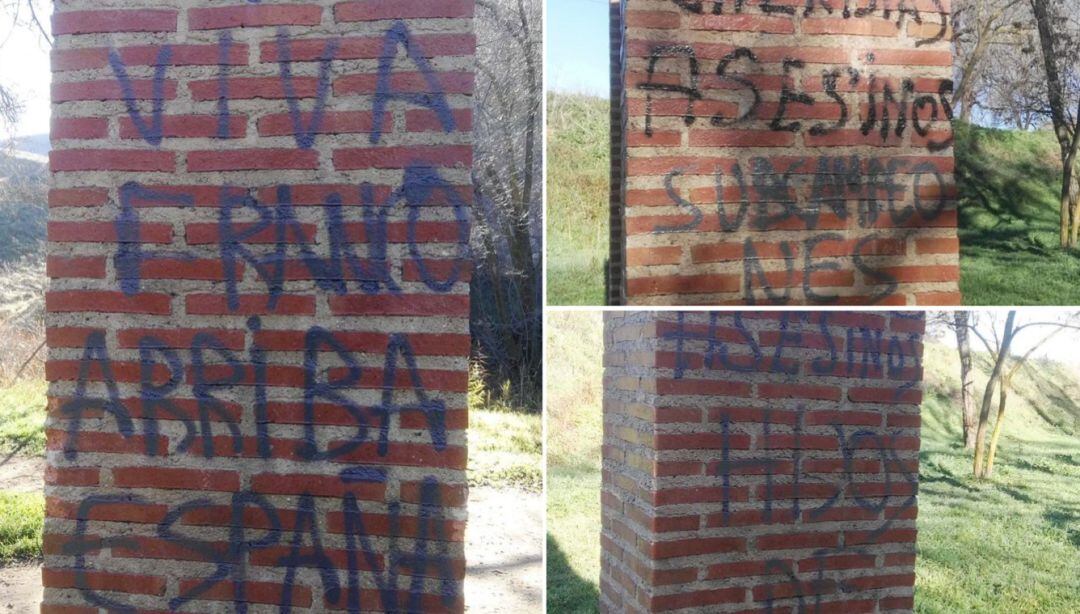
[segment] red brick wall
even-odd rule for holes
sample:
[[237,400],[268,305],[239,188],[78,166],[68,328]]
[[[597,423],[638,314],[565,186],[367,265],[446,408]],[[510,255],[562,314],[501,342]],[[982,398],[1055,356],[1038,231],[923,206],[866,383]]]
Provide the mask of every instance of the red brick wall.
[[950,106],[952,63],[949,0],[882,1],[837,3],[772,0],[752,2],[624,0],[622,20],[626,60],[623,76],[626,109],[625,180],[618,178],[625,192],[625,301],[630,304],[843,304],[934,305],[958,303],[958,256]]
[[56,3],[49,248],[48,330],[50,398],[43,612],[154,611],[462,611],[463,601],[469,290],[468,237],[474,37],[472,0],[383,2],[367,0],[101,2],[70,0]]
[[605,333],[605,373],[601,605],[604,612],[716,611],[721,612],[861,611],[907,611],[913,607],[922,365],[923,313],[773,312],[628,312],[607,314]]

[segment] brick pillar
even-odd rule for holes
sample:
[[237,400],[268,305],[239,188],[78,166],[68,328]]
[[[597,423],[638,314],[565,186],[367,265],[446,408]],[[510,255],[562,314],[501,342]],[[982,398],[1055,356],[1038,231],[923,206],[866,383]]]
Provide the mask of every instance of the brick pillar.
[[114,1],[68,0],[56,3],[49,243],[48,329],[50,398],[43,612],[423,611],[462,611],[469,325],[469,227],[473,61],[473,1]]
[[625,291],[628,304],[825,304],[948,305],[960,302],[951,120],[952,63],[949,0],[828,3],[798,0],[752,2],[624,0],[622,21],[626,60],[622,82],[626,99],[625,180],[613,165],[613,176],[625,189]]
[[629,312],[605,314],[605,348],[601,606],[605,612],[660,612],[706,608],[715,612],[813,611],[907,611],[913,607],[923,335],[923,313],[767,312]]

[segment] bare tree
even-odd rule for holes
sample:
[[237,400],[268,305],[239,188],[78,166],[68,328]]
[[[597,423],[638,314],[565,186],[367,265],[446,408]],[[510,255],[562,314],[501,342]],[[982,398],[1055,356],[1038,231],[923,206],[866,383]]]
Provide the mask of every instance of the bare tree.
[[542,13],[540,0],[477,0],[477,78],[474,132],[476,153],[474,166],[475,206],[473,305],[472,325],[479,360],[494,383],[510,381],[515,392],[538,396],[542,358],[541,234],[542,110]]
[[1077,0],[1030,0],[1039,41],[1049,114],[1059,146],[1063,173],[1060,191],[1060,243],[1062,247],[1075,247],[1080,233],[1080,192],[1074,182],[1075,165],[1080,143],[1080,71],[1077,66],[1080,61],[1080,25],[1078,11],[1080,4]]
[[[1080,330],[1080,314],[1070,314],[1056,321],[1048,320],[1035,320],[1021,323],[1017,321],[1017,311],[1008,311],[1004,322],[991,314],[987,320],[972,314],[965,327],[980,340],[990,357],[992,367],[980,404],[976,431],[973,473],[976,478],[983,479],[991,477],[999,439],[1003,428],[1008,396],[1014,378],[1035,352],[1063,330],[1069,329]],[[1040,328],[1044,334],[1023,355],[1016,355],[1013,351],[1014,344],[1020,332]],[[998,394],[998,410],[993,430],[990,434],[990,420],[995,392]]]
[[992,61],[1004,48],[1015,46],[1029,28],[1027,0],[960,0],[954,4],[953,19],[953,41],[957,59],[954,93],[954,100],[961,108],[960,119],[969,123],[973,109],[980,98],[979,93],[997,73],[990,70]]
[[977,422],[977,415],[974,394],[974,374],[970,343],[969,327],[970,311],[955,311],[952,327],[956,335],[960,364],[963,438],[965,449],[972,451],[975,447],[975,433]]
[[[39,17],[45,5],[52,3],[39,0],[0,0],[0,14],[7,18],[11,28],[28,28],[35,32],[39,33],[42,38],[51,45],[51,40]],[[11,133],[18,121],[24,108],[24,104],[15,91],[15,84],[1,82],[4,76],[0,73],[0,124],[3,128],[5,133]],[[4,43],[0,39],[0,47]]]

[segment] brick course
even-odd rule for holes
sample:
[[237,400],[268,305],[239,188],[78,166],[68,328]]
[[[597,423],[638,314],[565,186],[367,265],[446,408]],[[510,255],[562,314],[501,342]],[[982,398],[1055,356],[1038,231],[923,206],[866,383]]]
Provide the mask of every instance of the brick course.
[[48,276],[49,407],[43,612],[463,611],[470,263],[468,259],[474,34],[472,0],[439,3],[314,0],[216,1],[69,0],[56,3]]
[[913,604],[924,315],[920,312],[622,312],[605,314],[604,437],[603,449],[601,610],[607,612],[752,612],[817,610],[863,612],[909,611]]
[[786,1],[753,2],[622,0],[613,41],[613,69],[620,76],[612,125],[618,148],[613,159],[613,216],[611,302],[634,305],[816,304],[940,305],[960,303],[951,124],[951,20],[948,0],[835,5]]

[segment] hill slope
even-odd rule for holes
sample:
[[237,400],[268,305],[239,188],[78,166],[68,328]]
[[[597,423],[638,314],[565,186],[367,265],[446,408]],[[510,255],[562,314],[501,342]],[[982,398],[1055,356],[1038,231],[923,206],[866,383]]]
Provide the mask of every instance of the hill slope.
[[1027,132],[991,129],[955,122],[956,179],[959,190],[959,233],[961,248],[961,287],[965,303],[971,305],[1080,305],[1080,286],[1075,282],[1080,273],[1080,251],[1064,252],[1058,246],[1058,198],[1061,168],[1053,135],[1046,131]]
[[609,105],[606,99],[577,95],[550,94],[548,98],[547,187],[547,207],[546,220],[549,249],[547,263],[548,305],[605,305],[604,264],[608,255],[609,143]]

